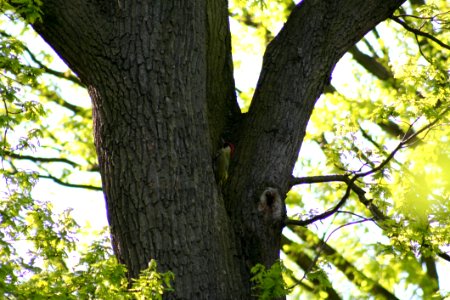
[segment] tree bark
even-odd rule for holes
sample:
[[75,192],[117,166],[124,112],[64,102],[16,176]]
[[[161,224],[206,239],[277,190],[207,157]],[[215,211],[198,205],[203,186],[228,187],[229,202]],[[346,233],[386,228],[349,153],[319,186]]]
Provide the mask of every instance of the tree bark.
[[[93,102],[95,140],[115,252],[119,260],[128,267],[130,277],[136,277],[153,257],[162,268],[175,273],[175,292],[167,297],[181,299],[250,299],[250,268],[258,262],[271,266],[278,257],[285,211],[283,198],[289,187],[289,180],[313,107],[339,58],[368,31],[391,14],[404,0],[364,0],[330,1],[304,0],[293,11],[287,23],[267,49],[261,75],[250,110],[237,135],[232,132],[240,114],[235,99],[231,60],[230,35],[227,18],[227,4],[225,0],[147,1],[75,1],[46,0],[43,7],[43,21],[33,26],[78,75],[87,87]],[[222,196],[214,180],[212,166],[213,154],[221,138],[232,137],[237,144],[236,158],[232,162],[230,178]]]
[[[242,294],[242,279],[236,265],[234,239],[222,200],[219,196],[213,176],[207,107],[207,87],[213,84],[207,78],[207,28],[213,28],[213,17],[207,22],[206,1],[163,1],[149,3],[117,1],[96,4],[86,1],[74,1],[68,8],[65,1],[45,1],[43,23],[34,26],[67,62],[86,84],[93,102],[95,137],[114,248],[119,261],[127,265],[130,277],[136,277],[141,269],[146,268],[150,258],[156,259],[163,270],[171,270],[175,275],[175,294],[169,296],[181,299],[240,299]],[[213,88],[230,90],[231,70],[224,76],[230,57],[229,45],[220,49],[222,57],[209,65],[212,70],[222,68],[213,79],[221,79]],[[222,14],[220,30],[227,25],[226,2],[215,3]],[[229,91],[217,97],[223,103],[231,98]],[[214,44],[213,38],[209,37],[211,49]],[[210,2],[210,13],[217,12],[213,8]]]
[[[302,2],[295,7],[285,25],[280,32],[268,46],[264,56],[262,70],[248,114],[240,132],[240,139],[236,149],[236,157],[230,167],[230,179],[227,188],[227,206],[239,240],[237,242],[247,267],[262,262],[268,266],[278,258],[284,209],[284,198],[290,187],[290,179],[314,104],[322,92],[325,84],[329,83],[332,70],[339,59],[359,40],[377,24],[391,15],[404,1],[363,0],[329,1],[312,0]],[[273,200],[267,206],[261,196],[269,189],[276,190],[282,203]]]
[[227,1],[221,0],[211,0],[207,2],[207,24],[208,28],[207,43],[207,100],[209,128],[213,155],[222,147],[222,140],[227,141],[231,140],[236,123],[239,123],[241,113],[236,99],[231,52],[231,35],[229,27]]

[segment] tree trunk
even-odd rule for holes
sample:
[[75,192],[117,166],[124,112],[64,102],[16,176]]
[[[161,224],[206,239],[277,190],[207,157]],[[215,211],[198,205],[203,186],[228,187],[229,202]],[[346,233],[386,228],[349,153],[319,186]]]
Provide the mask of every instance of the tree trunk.
[[[330,1],[306,0],[297,6],[283,29],[270,45],[265,55],[263,68],[251,108],[237,135],[232,126],[238,124],[239,111],[235,100],[231,58],[230,35],[227,18],[227,4],[225,0],[145,1],[75,1],[45,0],[43,8],[43,22],[34,25],[36,29],[79,76],[87,86],[93,102],[95,139],[114,247],[118,259],[128,267],[130,277],[136,277],[153,257],[164,270],[175,272],[175,293],[167,296],[179,299],[250,299],[249,269],[256,263],[272,264],[278,257],[285,211],[283,198],[289,187],[289,179],[314,105],[339,58],[368,31],[391,14],[403,1],[365,0]],[[221,137],[232,138],[237,144],[237,155],[231,166],[231,176],[222,196],[214,180],[212,165],[213,156]]]
[[295,7],[284,27],[269,45],[264,56],[262,70],[249,111],[241,128],[236,150],[236,157],[230,167],[230,179],[227,188],[227,203],[235,230],[238,234],[238,247],[247,261],[243,262],[248,266],[261,262],[268,266],[278,258],[279,253],[284,210],[284,198],[290,187],[290,179],[314,104],[322,92],[325,84],[329,83],[332,70],[339,59],[360,39],[377,24],[388,17],[404,0],[387,1],[379,0],[362,0],[330,1],[312,0],[302,2]]
[[[242,280],[235,257],[234,239],[222,199],[219,195],[213,174],[207,107],[207,82],[215,88],[227,91],[233,89],[230,65],[230,44],[218,50],[221,57],[209,64],[217,82],[207,81],[207,39],[213,46],[215,42],[207,33],[206,1],[165,1],[159,3],[115,1],[91,7],[82,1],[70,2],[84,11],[79,13],[59,1],[46,1],[44,23],[36,26],[39,31],[68,63],[87,85],[93,104],[95,137],[115,254],[128,268],[130,277],[136,277],[141,269],[145,268],[151,258],[155,258],[163,270],[171,270],[175,275],[176,298],[193,299],[239,299],[243,293]],[[222,28],[227,25],[226,5],[223,1],[220,8],[214,11],[210,2],[210,13],[219,12],[222,18],[209,20],[223,23],[216,27],[229,36],[229,31]],[[229,91],[215,98],[224,102],[231,97]]]

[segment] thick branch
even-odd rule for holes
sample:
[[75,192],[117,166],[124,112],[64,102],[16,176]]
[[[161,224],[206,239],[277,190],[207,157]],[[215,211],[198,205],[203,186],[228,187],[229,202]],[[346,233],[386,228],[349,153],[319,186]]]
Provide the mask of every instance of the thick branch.
[[[250,169],[246,161],[254,162],[249,156],[258,158],[259,162],[250,167],[252,181],[276,182],[284,190],[288,188],[288,181],[297,157],[299,147],[304,137],[305,129],[316,100],[322,92],[325,85],[329,82],[332,69],[336,63],[356,42],[381,21],[390,16],[395,9],[405,1],[400,0],[394,1],[376,1],[350,0],[346,1],[303,1],[296,6],[284,27],[268,46],[264,57],[262,70],[242,134],[245,138],[245,145],[237,144],[236,151],[241,169]],[[242,175],[249,172],[238,172],[238,177],[242,181]],[[259,161],[264,164],[263,170]]]
[[[268,187],[275,187],[284,195],[290,187],[292,170],[298,156],[298,152],[305,135],[306,127],[316,101],[330,80],[330,75],[337,61],[359,40],[379,23],[390,16],[405,0],[388,1],[380,0],[344,0],[320,1],[304,0],[294,8],[284,27],[268,46],[264,56],[262,70],[248,114],[240,132],[240,139],[236,146],[236,155],[230,166],[229,180],[226,188],[229,211],[237,232],[241,233],[243,228],[259,228],[242,238],[243,252],[254,253],[254,243],[261,244],[263,249],[252,259],[251,263],[271,261],[279,255],[275,250],[277,230],[273,224],[262,224],[255,205],[260,193]],[[350,188],[335,208],[320,217],[325,217],[344,204],[350,193]]]
[[446,254],[448,253],[442,252],[437,253],[438,256],[443,259],[449,262],[450,262],[450,255]]
[[291,186],[295,185],[306,184],[318,183],[335,182],[346,182],[346,183],[350,182],[350,179],[348,175],[324,175],[320,176],[299,177],[292,177],[291,180]]
[[387,69],[379,62],[373,57],[370,56],[360,51],[355,44],[349,51],[357,62],[372,74],[382,80],[386,80],[394,77],[391,71]]
[[434,292],[438,292],[439,290],[439,278],[436,265],[436,261],[435,261],[434,257],[430,256],[422,255],[422,259],[426,266],[426,269],[428,277],[433,281],[435,285],[434,288]]
[[207,108],[211,146],[212,154],[217,153],[218,147],[222,147],[221,138],[229,141],[233,141],[233,127],[237,124],[241,114],[236,98],[233,74],[233,66],[231,54],[231,37],[228,18],[228,11],[227,7],[222,0],[211,0],[207,2],[207,51],[206,55],[207,63],[207,78],[206,82],[207,96]]

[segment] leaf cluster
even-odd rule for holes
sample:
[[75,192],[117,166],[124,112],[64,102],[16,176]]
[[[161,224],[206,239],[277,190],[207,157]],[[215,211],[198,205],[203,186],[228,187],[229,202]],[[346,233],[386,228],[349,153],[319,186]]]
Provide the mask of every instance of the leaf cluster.
[[95,239],[85,246],[78,241],[78,237],[82,236],[83,232],[71,216],[69,211],[65,211],[59,215],[53,214],[51,203],[33,200],[30,193],[36,178],[31,174],[21,173],[9,178],[4,177],[8,192],[2,195],[0,203],[0,215],[1,219],[0,234],[0,294],[6,299],[162,299],[162,294],[172,291],[171,282],[175,279],[171,272],[158,273],[156,262],[151,261],[148,268],[142,271],[141,275],[129,289],[126,274],[126,268],[118,263],[112,252],[111,244],[106,231],[95,234]]
[[288,276],[290,275],[291,271],[285,267],[282,261],[276,261],[268,270],[263,264],[257,264],[251,268],[252,277],[251,280],[253,284],[252,290],[257,295],[258,299],[272,299],[282,297],[290,293],[290,289],[289,288],[283,279],[283,275]]
[[42,17],[42,12],[41,7],[44,3],[40,0],[0,0],[0,11],[5,12],[9,11],[14,13],[15,15],[20,16],[27,22],[31,24],[35,23],[36,21],[40,21]]

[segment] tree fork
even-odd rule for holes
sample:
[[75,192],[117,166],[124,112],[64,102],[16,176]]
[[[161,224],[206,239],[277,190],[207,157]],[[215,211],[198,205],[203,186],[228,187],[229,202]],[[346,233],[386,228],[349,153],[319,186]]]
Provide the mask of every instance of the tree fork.
[[[234,100],[229,48],[225,1],[124,1],[46,0],[43,5],[43,21],[33,26],[79,76],[88,89],[93,101],[95,136],[111,231],[116,241],[116,254],[127,266],[131,276],[135,277],[151,258],[157,259],[159,265],[174,272],[176,293],[168,296],[183,299],[246,299],[250,297],[249,269],[258,262],[270,266],[278,258],[282,226],[272,214],[274,202],[278,208],[289,188],[290,178],[312,109],[339,58],[367,32],[389,15],[405,1],[363,0],[332,1],[306,0],[297,5],[280,33],[270,44],[265,54],[263,68],[249,113],[243,122],[225,193],[225,205],[218,193],[212,170],[212,154],[220,135],[227,131],[232,119],[239,115]],[[224,46],[213,38],[224,29]],[[227,69],[227,74],[218,76],[217,71]],[[217,62],[211,55],[221,55]],[[216,28],[215,17],[221,22]]]

